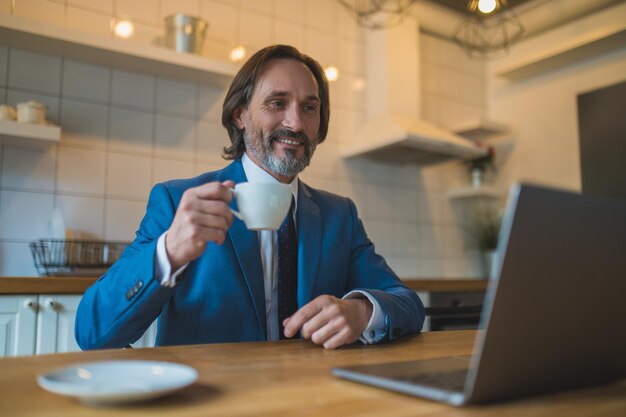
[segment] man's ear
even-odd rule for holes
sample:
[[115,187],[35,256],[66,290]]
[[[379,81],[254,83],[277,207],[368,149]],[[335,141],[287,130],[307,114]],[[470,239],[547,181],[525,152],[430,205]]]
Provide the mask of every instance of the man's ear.
[[241,130],[243,130],[245,126],[242,119],[243,109],[240,105],[233,110],[231,115],[232,119],[237,127]]

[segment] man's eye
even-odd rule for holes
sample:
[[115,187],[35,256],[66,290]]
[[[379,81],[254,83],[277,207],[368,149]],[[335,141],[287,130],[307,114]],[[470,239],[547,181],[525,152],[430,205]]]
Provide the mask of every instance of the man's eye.
[[274,100],[269,102],[270,107],[275,108],[283,108],[284,106],[284,102],[279,100]]
[[304,106],[305,111],[310,112],[316,112],[318,107],[317,105],[313,104],[309,104]]

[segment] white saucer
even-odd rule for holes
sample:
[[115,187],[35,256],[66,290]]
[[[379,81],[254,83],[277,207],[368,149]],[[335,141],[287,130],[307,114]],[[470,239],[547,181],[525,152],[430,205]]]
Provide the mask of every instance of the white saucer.
[[118,360],[86,363],[60,369],[37,377],[38,384],[43,388],[51,392],[76,398],[82,402],[91,405],[108,405],[145,400],[161,396],[178,390],[195,382],[198,376],[197,371],[189,366],[167,362],[149,361]]

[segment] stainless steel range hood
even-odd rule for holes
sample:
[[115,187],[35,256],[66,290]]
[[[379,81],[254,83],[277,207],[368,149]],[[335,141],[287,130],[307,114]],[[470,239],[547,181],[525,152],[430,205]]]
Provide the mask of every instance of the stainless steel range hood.
[[358,144],[346,151],[345,158],[366,157],[387,162],[404,163],[412,163],[426,165],[453,160],[471,159],[485,154],[485,150],[479,147],[473,142],[426,121],[420,118],[420,84],[419,27],[416,20],[409,18],[402,25],[385,30],[367,31],[367,101],[368,119],[358,132],[356,137]]

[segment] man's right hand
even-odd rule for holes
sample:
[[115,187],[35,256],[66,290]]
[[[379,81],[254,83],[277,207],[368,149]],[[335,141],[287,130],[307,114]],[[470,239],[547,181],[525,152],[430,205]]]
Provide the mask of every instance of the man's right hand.
[[187,263],[199,257],[204,251],[207,243],[211,241],[221,245],[224,241],[227,231],[233,221],[233,215],[228,206],[232,198],[231,188],[234,186],[234,182],[229,180],[223,183],[215,182],[208,183],[198,187],[188,189],[183,194],[172,223],[166,234],[165,245],[168,257],[173,272]]

